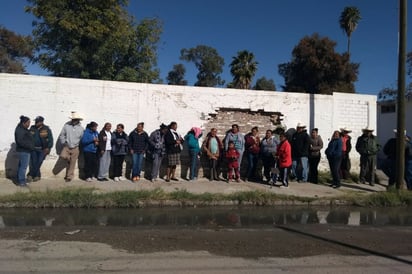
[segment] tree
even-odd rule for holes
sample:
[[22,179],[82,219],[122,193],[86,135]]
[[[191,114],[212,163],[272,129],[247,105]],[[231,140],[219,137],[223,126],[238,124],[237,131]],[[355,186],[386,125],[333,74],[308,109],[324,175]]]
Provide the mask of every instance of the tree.
[[35,17],[33,35],[36,48],[36,53],[34,60],[43,68],[50,71],[54,75],[59,76],[83,78],[151,82],[158,78],[158,71],[152,68],[156,63],[156,54],[154,50],[160,33],[159,24],[151,20],[143,20],[141,24],[136,25],[125,9],[128,4],[128,0],[92,0],[88,1],[80,0],[67,1],[63,0],[46,1],[38,0],[27,0],[32,6],[26,7],[26,11],[32,13]]
[[236,57],[234,57],[230,65],[230,71],[233,77],[233,84],[234,88],[243,89],[250,89],[251,83],[253,78],[256,73],[257,69],[257,63],[254,59],[254,54],[246,50],[238,52]]
[[266,77],[262,77],[258,79],[257,80],[254,87],[252,88],[255,90],[275,91],[276,91],[276,87],[273,79],[266,79]]
[[397,96],[397,89],[395,88],[390,88],[386,87],[388,88],[383,88],[378,94],[378,100],[384,100],[382,101],[389,100],[395,100]]
[[120,80],[147,83],[154,83],[159,81],[159,76],[160,74],[159,69],[156,68],[157,64],[157,44],[160,40],[162,25],[159,19],[154,18],[152,19],[144,19],[136,26],[134,31],[130,37],[131,41],[128,45],[127,52],[121,57],[116,65],[116,71],[118,71],[115,77],[115,80]]
[[336,42],[333,41],[326,37],[322,38],[316,33],[311,36],[307,36],[300,40],[299,44],[292,50],[292,59],[289,63],[280,64],[278,67],[280,75],[284,77],[285,81],[284,91],[328,94],[335,92],[355,93],[354,83],[357,79],[359,64],[350,63],[348,54],[340,54],[335,52]]
[[197,86],[212,87],[221,86],[224,84],[224,80],[221,79],[220,75],[223,71],[222,67],[224,66],[224,59],[218,54],[217,50],[211,47],[203,45],[198,45],[197,47],[188,49],[182,49],[180,59],[189,62],[193,62],[198,70],[197,81],[194,85]]
[[30,36],[23,36],[16,33],[7,29],[0,25],[0,73],[25,73],[24,60],[26,58],[30,59],[33,53],[32,40]]
[[[395,100],[397,99],[398,89],[396,88],[391,87],[387,87],[378,92],[378,99],[381,100]],[[407,54],[407,74],[411,80],[412,78],[412,51]],[[406,86],[406,89],[405,96],[411,98],[412,96],[412,82],[408,82],[410,83]]]
[[355,30],[358,24],[358,23],[361,19],[360,10],[356,7],[351,6],[349,7],[345,7],[340,16],[339,23],[340,27],[346,34],[348,38],[347,51],[347,52],[350,56],[350,46],[351,36],[352,34]]
[[187,85],[187,80],[184,80],[184,78],[186,70],[183,64],[177,64],[175,65],[174,65],[172,70],[168,73],[167,80],[168,84],[171,85]]

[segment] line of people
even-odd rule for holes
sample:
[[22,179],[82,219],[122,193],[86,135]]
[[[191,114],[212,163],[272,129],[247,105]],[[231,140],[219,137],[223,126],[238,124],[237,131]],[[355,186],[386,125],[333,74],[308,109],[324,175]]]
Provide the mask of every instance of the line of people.
[[[135,182],[140,181],[144,158],[150,157],[152,164],[150,178],[153,182],[159,179],[159,172],[163,159],[167,158],[166,182],[179,180],[176,175],[176,168],[180,163],[180,155],[183,149],[183,143],[187,145],[190,162],[190,170],[189,179],[194,182],[197,178],[202,153],[208,159],[209,179],[214,180],[240,181],[243,155],[248,159],[244,180],[263,181],[273,184],[280,181],[282,187],[289,187],[289,178],[300,182],[318,183],[318,170],[323,142],[317,128],[313,128],[309,136],[303,123],[298,123],[295,129],[285,131],[281,128],[266,130],[265,135],[261,140],[258,127],[254,127],[245,135],[241,133],[237,124],[233,124],[230,130],[226,132],[224,139],[220,139],[216,128],[212,128],[201,145],[199,141],[202,136],[202,129],[194,126],[183,138],[177,131],[177,122],[172,122],[167,126],[163,124],[149,135],[144,129],[144,123],[140,121],[130,134],[124,133],[124,124],[118,124],[113,132],[111,123],[105,123],[99,132],[97,122],[90,122],[84,130],[80,122],[83,118],[76,112],[72,112],[69,121],[63,127],[59,135],[56,148],[62,168],[56,163],[52,173],[58,174],[62,169],[66,169],[65,181],[70,182],[74,177],[75,166],[81,152],[84,156],[84,180],[89,181],[109,181],[109,168],[113,168],[113,181],[121,181],[129,178]],[[40,169],[42,162],[53,146],[53,136],[49,127],[44,124],[44,117],[38,116],[35,120],[35,124],[30,127],[30,118],[21,115],[15,134],[16,149],[19,154],[18,184],[23,186],[28,182],[41,180]],[[351,166],[349,154],[352,148],[350,130],[346,127],[334,132],[325,151],[332,177],[332,187],[339,188],[341,179],[349,179]],[[364,128],[356,143],[356,150],[360,155],[360,169],[359,182],[375,185],[376,156],[380,148],[372,129]],[[131,155],[131,174],[123,174],[123,165],[127,155]],[[226,164],[227,176],[219,177],[222,162]],[[260,160],[263,167],[263,176],[256,170]],[[384,151],[393,158],[393,147],[389,153],[386,145]],[[404,175],[410,189],[410,176]],[[389,184],[393,184],[394,176],[392,171]],[[25,171],[30,166],[27,176]]]

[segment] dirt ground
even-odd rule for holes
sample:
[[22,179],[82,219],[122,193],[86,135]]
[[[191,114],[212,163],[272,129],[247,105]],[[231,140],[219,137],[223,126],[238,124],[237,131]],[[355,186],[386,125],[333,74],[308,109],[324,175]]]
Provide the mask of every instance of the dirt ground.
[[119,273],[206,273],[237,273],[346,273],[372,274],[381,273],[410,273],[412,261],[412,230],[407,227],[361,227],[308,225],[300,226],[277,227],[264,229],[180,229],[158,229],[148,228],[138,229],[118,227],[90,227],[86,226],[72,227],[33,227],[5,228],[0,231],[0,273],[100,273],[104,272]]
[[[198,229],[174,228],[139,228],[80,226],[70,227],[6,227],[0,231],[0,247],[3,251],[0,255],[0,273],[24,273],[31,272],[54,273],[100,273],[104,271],[118,273],[279,273],[283,272],[298,273],[409,273],[412,262],[412,230],[408,227],[360,227],[317,225],[299,225],[283,227],[240,229],[235,228],[231,229],[207,228]],[[72,235],[65,234],[73,231]]]
[[[1,231],[1,239],[19,239],[41,241],[76,241],[105,243],[117,249],[122,249],[134,253],[168,252],[177,250],[194,251],[207,251],[213,254],[219,255],[250,258],[269,257],[299,257],[326,254],[353,255],[378,255],[383,256],[412,255],[412,229],[408,227],[360,227],[312,225],[285,227],[281,226],[268,229],[221,229],[217,228],[207,229],[167,229],[107,227],[82,226],[78,227],[52,227],[30,228],[24,227],[6,228]],[[77,230],[81,230],[71,236],[64,233]]]

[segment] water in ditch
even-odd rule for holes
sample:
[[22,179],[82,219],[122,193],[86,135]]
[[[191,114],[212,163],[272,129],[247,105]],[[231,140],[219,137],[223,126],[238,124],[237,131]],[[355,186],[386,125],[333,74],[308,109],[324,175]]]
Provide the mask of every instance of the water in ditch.
[[151,227],[166,228],[176,227],[195,228],[211,227],[244,228],[269,227],[276,225],[293,225],[297,224],[304,225],[318,224],[331,225],[335,224],[353,226],[412,226],[412,208],[363,208],[293,207],[281,207],[271,208],[263,207],[241,208],[212,208],[159,208],[127,209],[0,209],[0,228],[28,226],[63,226],[67,227],[74,226],[113,226],[143,228]]

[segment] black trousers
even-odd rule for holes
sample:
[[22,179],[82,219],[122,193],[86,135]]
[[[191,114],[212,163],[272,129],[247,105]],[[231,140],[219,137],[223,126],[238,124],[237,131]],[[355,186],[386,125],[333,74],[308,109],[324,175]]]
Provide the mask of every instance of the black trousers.
[[97,153],[89,152],[84,152],[84,169],[85,177],[88,178],[96,177],[97,179],[98,169],[98,158]]
[[314,183],[318,184],[318,166],[321,158],[320,157],[310,157],[308,158],[309,166],[309,170],[308,181]]

